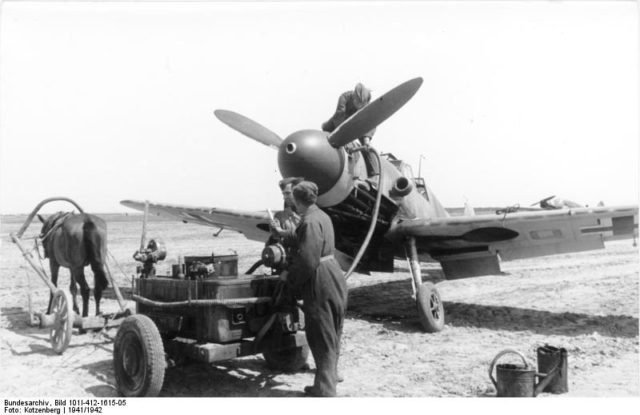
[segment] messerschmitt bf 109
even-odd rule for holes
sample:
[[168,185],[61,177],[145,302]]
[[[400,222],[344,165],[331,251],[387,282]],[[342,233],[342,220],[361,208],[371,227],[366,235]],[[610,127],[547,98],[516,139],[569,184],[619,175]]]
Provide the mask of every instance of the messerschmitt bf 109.
[[[393,272],[395,258],[408,260],[414,299],[422,325],[427,332],[440,331],[444,325],[444,307],[434,283],[422,281],[420,261],[440,261],[445,278],[461,278],[500,273],[500,261],[605,248],[603,241],[636,237],[638,224],[638,206],[584,208],[580,207],[527,211],[508,209],[493,214],[451,217],[421,177],[414,177],[410,165],[389,155],[379,155],[372,147],[356,145],[356,140],[386,120],[410,100],[422,84],[422,78],[416,78],[399,85],[370,103],[345,121],[331,133],[312,129],[296,131],[284,139],[255,121],[231,111],[215,110],[216,117],[236,131],[277,151],[278,166],[283,177],[302,177],[317,184],[319,193],[317,203],[330,217],[334,225],[339,261],[349,275],[357,265],[358,272]],[[249,240],[264,241],[268,238],[270,218],[268,211],[244,211],[215,208],[202,208],[152,203],[147,205],[150,213],[170,216],[182,221],[195,223],[242,232]],[[277,269],[277,261],[284,252],[278,252],[276,247],[266,247],[273,250],[268,264]],[[358,154],[368,151],[379,167],[370,168]],[[145,210],[145,202],[126,200],[121,204],[135,209]]]

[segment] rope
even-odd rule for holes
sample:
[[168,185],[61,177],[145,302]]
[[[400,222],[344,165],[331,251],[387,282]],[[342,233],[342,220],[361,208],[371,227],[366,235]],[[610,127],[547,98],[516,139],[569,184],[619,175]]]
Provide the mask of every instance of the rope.
[[111,251],[107,250],[107,253],[110,257],[113,262],[120,271],[124,277],[128,279],[128,282],[133,283],[133,278],[127,275],[123,269],[115,258]]
[[[43,243],[37,238],[34,238],[34,246],[33,250],[37,251],[39,260],[42,266],[42,261],[43,257],[40,251],[40,249],[39,244]],[[44,247],[43,245],[43,249],[44,251]]]

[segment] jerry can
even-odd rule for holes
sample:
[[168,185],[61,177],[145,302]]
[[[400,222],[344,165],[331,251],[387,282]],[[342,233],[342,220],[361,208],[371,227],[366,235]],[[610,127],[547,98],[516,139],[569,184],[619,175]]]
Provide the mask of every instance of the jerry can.
[[557,372],[555,376],[542,391],[545,392],[557,394],[566,393],[568,392],[568,367],[567,350],[564,348],[559,348],[545,344],[545,345],[537,349],[538,372],[543,373],[549,373],[555,368],[557,368]]

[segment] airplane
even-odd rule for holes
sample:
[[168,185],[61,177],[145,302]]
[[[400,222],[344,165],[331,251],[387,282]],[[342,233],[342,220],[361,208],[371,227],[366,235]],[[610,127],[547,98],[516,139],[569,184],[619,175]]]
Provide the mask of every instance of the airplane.
[[[610,240],[636,238],[638,226],[638,206],[598,207],[561,207],[557,209],[537,208],[529,211],[505,210],[491,214],[451,216],[426,184],[424,178],[414,176],[410,165],[390,154],[380,154],[370,145],[358,145],[357,139],[386,120],[409,101],[424,82],[418,77],[401,84],[374,100],[347,119],[332,132],[306,129],[293,132],[284,139],[264,126],[240,114],[226,110],[213,111],[216,117],[234,130],[277,151],[278,166],[283,177],[302,177],[317,184],[319,190],[317,205],[331,217],[335,230],[335,244],[339,260],[348,277],[356,268],[358,272],[394,272],[394,259],[407,259],[411,275],[412,300],[416,302],[418,316],[425,332],[438,332],[444,328],[444,306],[437,288],[430,282],[422,282],[420,261],[439,261],[446,279],[500,274],[500,261],[598,249],[604,248],[604,242]],[[148,203],[149,213],[172,217],[178,220],[241,232],[248,239],[264,242],[269,236],[269,212]],[[361,152],[367,152],[377,160],[377,170],[371,170],[362,159]],[[123,199],[122,205],[139,210],[145,210],[145,202]]]

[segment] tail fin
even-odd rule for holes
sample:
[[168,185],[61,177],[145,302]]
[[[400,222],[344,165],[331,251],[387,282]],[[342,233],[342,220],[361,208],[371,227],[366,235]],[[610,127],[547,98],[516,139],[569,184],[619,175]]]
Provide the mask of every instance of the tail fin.
[[465,201],[464,206],[464,216],[475,216],[475,211],[473,207],[467,202],[469,201]]

